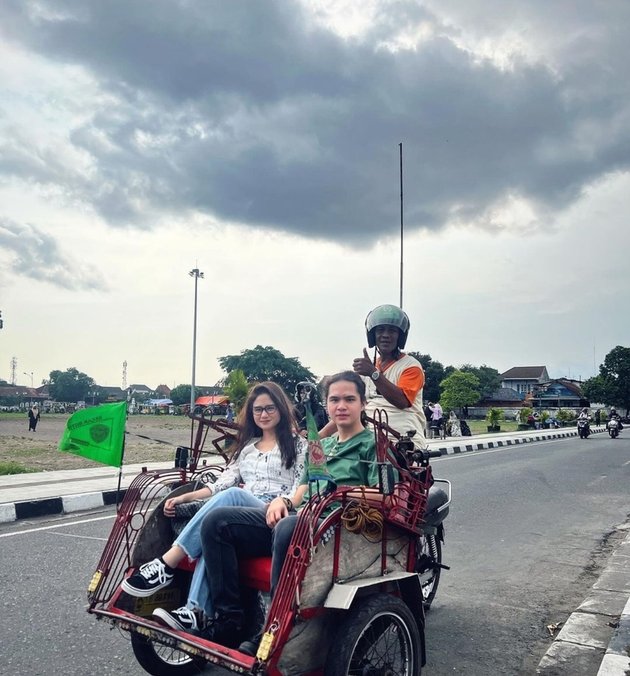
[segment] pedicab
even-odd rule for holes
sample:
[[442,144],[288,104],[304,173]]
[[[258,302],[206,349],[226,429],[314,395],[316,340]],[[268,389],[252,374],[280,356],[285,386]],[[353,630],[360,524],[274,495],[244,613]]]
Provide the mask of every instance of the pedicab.
[[174,469],[144,471],[132,481],[119,508],[112,530],[88,590],[88,612],[128,633],[135,657],[146,671],[156,676],[183,676],[213,669],[213,664],[240,674],[279,676],[353,675],[374,676],[418,676],[425,662],[424,613],[433,600],[439,582],[444,520],[450,505],[450,483],[433,479],[430,458],[439,456],[441,452],[415,449],[412,439],[389,428],[385,412],[377,411],[371,423],[375,436],[380,481],[377,488],[339,486],[330,492],[314,490],[300,513],[273,599],[269,600],[271,557],[239,561],[239,569],[249,633],[265,629],[256,656],[247,655],[199,636],[169,628],[151,616],[155,608],[175,609],[186,603],[194,563],[184,558],[171,584],[148,598],[131,597],[120,588],[121,582],[143,564],[169,548],[175,536],[173,519],[163,515],[164,499],[215,480],[223,464],[208,462],[209,452],[203,449],[210,429],[220,435],[211,441],[215,451],[228,458],[230,442],[236,437],[236,425],[192,414],[191,447],[179,447]]

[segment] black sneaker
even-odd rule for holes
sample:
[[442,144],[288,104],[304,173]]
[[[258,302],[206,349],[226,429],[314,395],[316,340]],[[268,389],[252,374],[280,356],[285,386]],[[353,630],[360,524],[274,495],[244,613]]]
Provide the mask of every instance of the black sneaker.
[[262,629],[258,633],[251,638],[242,642],[239,646],[239,651],[249,656],[255,657],[258,650],[259,645],[262,639]]
[[150,596],[159,590],[169,585],[174,576],[173,572],[168,572],[166,564],[161,559],[157,558],[141,566],[136,573],[123,581],[121,586],[124,591],[134,597],[145,597]]
[[204,630],[197,633],[203,638],[232,649],[237,648],[243,639],[243,633],[241,625],[235,621],[230,619],[215,619],[209,620]]
[[196,612],[189,608],[184,606],[172,611],[161,608],[157,608],[153,611],[152,615],[168,626],[174,629],[190,633],[199,631],[202,623]]

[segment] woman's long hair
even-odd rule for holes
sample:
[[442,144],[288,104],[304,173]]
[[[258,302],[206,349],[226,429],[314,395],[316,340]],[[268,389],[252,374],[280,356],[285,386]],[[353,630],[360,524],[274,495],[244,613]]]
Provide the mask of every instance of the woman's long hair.
[[275,430],[276,437],[283,465],[288,469],[292,467],[296,459],[296,449],[294,431],[297,428],[291,405],[284,391],[275,383],[268,381],[252,386],[237,419],[239,429],[236,450],[233,459],[237,457],[245,446],[253,439],[262,436],[262,431],[255,421],[253,413],[254,400],[260,395],[267,394],[271,399],[277,408],[280,418]]

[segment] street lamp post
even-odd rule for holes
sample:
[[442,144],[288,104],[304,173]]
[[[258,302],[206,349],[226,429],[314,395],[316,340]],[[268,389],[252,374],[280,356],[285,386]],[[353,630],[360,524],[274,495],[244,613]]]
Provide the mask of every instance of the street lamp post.
[[195,380],[196,358],[197,317],[198,280],[198,278],[204,278],[204,273],[196,268],[189,272],[189,276],[194,277],[194,310],[193,333],[192,365],[191,399],[190,402],[190,414],[192,414],[194,410],[195,394]]
[[[29,376],[31,380],[31,391],[33,388],[34,383],[33,378],[33,371],[29,372],[23,372],[23,374]],[[30,392],[29,395],[29,405],[32,405],[32,392]]]

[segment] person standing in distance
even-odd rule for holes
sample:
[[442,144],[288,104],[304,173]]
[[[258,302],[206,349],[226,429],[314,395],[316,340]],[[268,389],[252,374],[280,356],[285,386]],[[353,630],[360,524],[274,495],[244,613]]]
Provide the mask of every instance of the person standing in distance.
[[376,347],[374,360],[370,359],[367,349],[363,348],[363,356],[353,360],[353,370],[365,378],[367,402],[365,410],[367,415],[373,417],[375,409],[384,409],[387,413],[390,427],[403,434],[413,431],[415,445],[424,446],[426,422],[423,406],[422,393],[425,381],[424,373],[420,362],[402,351],[405,346],[410,326],[409,318],[403,310],[393,305],[379,305],[368,314],[365,323],[368,347]]

